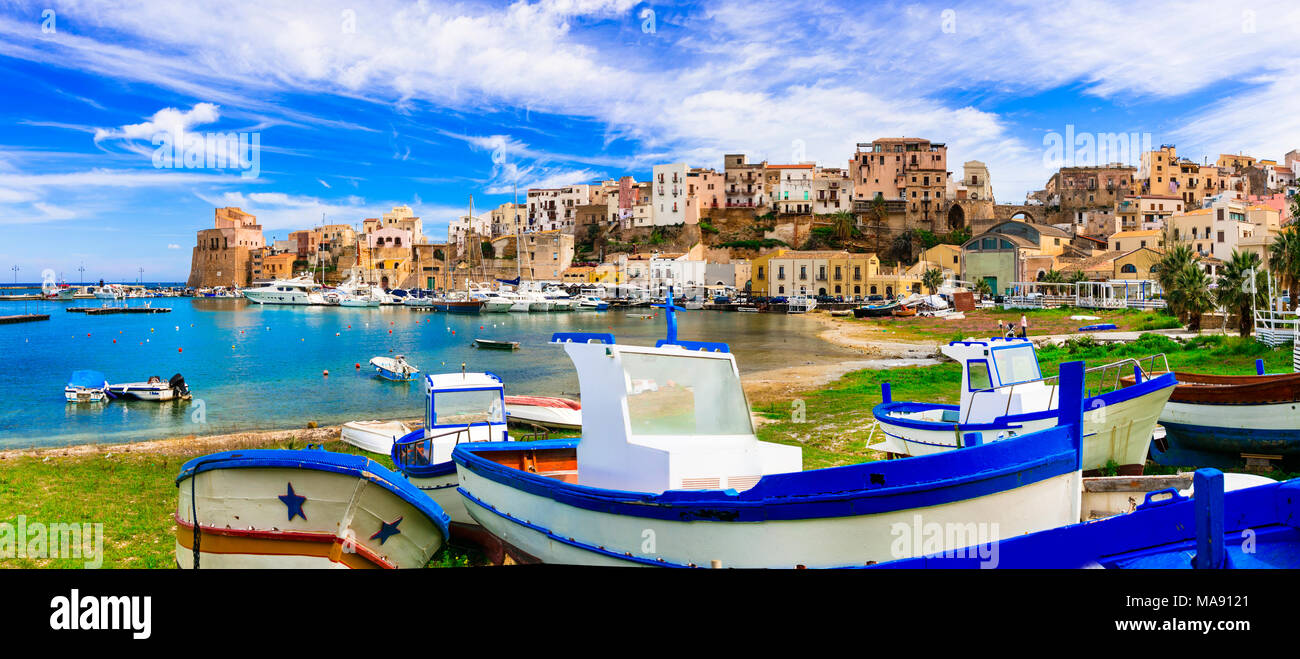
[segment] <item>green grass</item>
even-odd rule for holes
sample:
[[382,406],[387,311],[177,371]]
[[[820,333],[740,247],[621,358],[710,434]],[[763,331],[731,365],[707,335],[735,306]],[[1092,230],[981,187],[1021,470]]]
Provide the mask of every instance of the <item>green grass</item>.
[[[985,337],[997,335],[998,323],[1019,325],[1022,315],[1028,320],[1030,337],[1061,334],[1075,334],[1080,326],[1104,323],[1114,323],[1120,331],[1150,331],[1158,329],[1175,329],[1182,326],[1177,319],[1162,312],[1127,309],[1119,310],[1085,310],[1073,308],[1022,310],[1004,310],[1000,308],[983,308],[965,312],[965,319],[953,320],[935,317],[857,319],[852,317],[836,319],[840,322],[864,325],[879,330],[890,339],[943,341],[952,340],[954,336]],[[1075,315],[1097,316],[1099,320],[1072,320]]]

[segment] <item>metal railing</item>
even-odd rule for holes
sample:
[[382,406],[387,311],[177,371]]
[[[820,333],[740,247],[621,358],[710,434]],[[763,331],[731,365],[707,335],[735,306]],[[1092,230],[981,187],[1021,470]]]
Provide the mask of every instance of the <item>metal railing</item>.
[[[421,434],[419,438],[406,441],[396,441],[397,467],[408,466],[427,466],[432,465],[433,447],[432,440],[454,435],[456,436],[456,446],[463,441],[469,442],[470,425],[463,428],[457,428],[449,431],[434,435]],[[466,436],[462,441],[461,435]]]
[[[1084,370],[1084,389],[1086,397],[1095,397],[1118,390],[1125,373],[1124,366],[1129,366],[1127,373],[1141,372],[1143,379],[1148,379],[1154,375],[1170,372],[1166,354],[1157,353],[1141,359],[1126,358],[1119,361]],[[970,422],[969,418],[975,407],[974,400],[981,394],[998,394],[1004,392],[1007,400],[1002,417],[1010,416],[1010,408],[1015,388],[1033,384],[1041,384],[1050,387],[1048,403],[1045,409],[1052,409],[1059,386],[1059,374],[992,388],[974,391],[971,398],[971,402],[960,424],[966,424]],[[1156,371],[1157,361],[1163,363],[1163,370]],[[1095,373],[1095,387],[1091,384]],[[1148,364],[1148,368],[1143,367],[1144,363]]]
[[1286,343],[1294,343],[1297,335],[1300,331],[1300,312],[1294,311],[1281,311],[1265,309],[1255,310],[1254,319],[1254,327],[1256,339],[1272,347],[1276,347]]

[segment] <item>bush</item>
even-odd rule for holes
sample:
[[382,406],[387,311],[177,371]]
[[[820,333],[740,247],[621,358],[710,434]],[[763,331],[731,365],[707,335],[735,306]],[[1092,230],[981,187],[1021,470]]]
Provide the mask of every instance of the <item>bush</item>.
[[701,220],[699,223],[699,227],[703,233],[715,234],[720,233],[718,229],[708,221]]

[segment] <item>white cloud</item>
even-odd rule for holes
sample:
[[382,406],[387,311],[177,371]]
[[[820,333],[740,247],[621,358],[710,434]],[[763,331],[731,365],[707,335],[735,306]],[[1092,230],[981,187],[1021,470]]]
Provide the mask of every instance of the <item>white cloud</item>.
[[162,132],[175,136],[188,131],[195,126],[213,123],[220,118],[219,107],[213,103],[201,102],[186,111],[171,107],[160,109],[151,116],[149,120],[140,123],[124,125],[119,128],[104,128],[96,129],[93,140],[97,143],[109,139],[140,140],[149,142]]
[[180,249],[180,245],[178,244],[173,243],[167,245],[167,249],[172,250],[176,250]]

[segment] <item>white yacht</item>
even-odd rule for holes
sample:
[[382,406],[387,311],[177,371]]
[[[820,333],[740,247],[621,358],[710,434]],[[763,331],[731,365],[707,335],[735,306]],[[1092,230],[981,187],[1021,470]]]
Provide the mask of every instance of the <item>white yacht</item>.
[[552,311],[573,311],[577,306],[577,301],[562,288],[557,286],[552,286],[545,289],[543,296],[552,302]]
[[117,284],[107,284],[99,288],[94,295],[96,299],[105,299],[114,300],[125,299],[127,295],[125,288]]
[[243,290],[243,295],[251,301],[261,304],[312,305],[326,305],[321,285],[308,277],[297,277],[290,279],[276,280],[267,285]]

